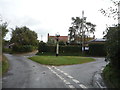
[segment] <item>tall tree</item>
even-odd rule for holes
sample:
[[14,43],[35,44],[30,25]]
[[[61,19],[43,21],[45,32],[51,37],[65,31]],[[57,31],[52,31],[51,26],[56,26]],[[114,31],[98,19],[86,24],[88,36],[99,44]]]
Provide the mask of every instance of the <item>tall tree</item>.
[[[120,46],[119,48],[120,44],[119,46],[120,42],[120,37],[119,39],[120,30],[120,23],[117,24],[119,25],[110,26],[112,27],[107,27],[105,31],[103,32],[104,36],[104,38],[108,39],[107,40],[106,45],[107,52],[107,56],[106,60],[108,60],[109,61],[111,66],[114,68],[120,69],[120,62],[118,57],[120,56],[118,55],[120,51]],[[100,10],[102,14],[108,17],[108,18],[112,17],[115,19],[113,20],[120,19],[119,13],[120,15],[119,7],[120,9],[119,4],[120,6],[120,1],[111,0],[113,3],[115,7],[110,7],[106,10],[102,9]]]
[[[120,88],[120,77],[119,79],[120,75],[120,54],[119,56],[120,50],[120,36],[119,38],[120,32],[120,22],[118,22],[118,25],[110,26],[112,27],[107,27],[106,31],[104,32],[105,36],[104,36],[107,40],[106,44],[107,56],[105,60],[108,61],[109,61],[109,63],[105,68],[103,74],[103,75],[106,80],[110,85],[108,86],[111,86],[115,88]],[[109,9],[108,7],[108,10],[101,9],[101,13],[104,13],[102,14],[109,17],[113,17],[115,21],[116,20],[120,20],[120,10],[119,11],[118,7],[112,8],[114,7],[110,7]],[[111,0],[115,6],[119,6],[120,9],[120,2],[119,0],[118,2],[115,0]]]
[[76,40],[75,36],[76,37],[75,35],[77,34],[75,34],[76,30],[74,27],[69,27],[69,37],[70,35],[69,40],[71,42],[76,42],[75,38]]
[[71,41],[75,42],[79,40],[79,42],[82,42],[82,37],[86,38],[89,37],[89,34],[92,33],[94,34],[95,30],[95,26],[97,25],[95,25],[90,22],[86,22],[86,18],[84,17],[85,18],[74,17],[76,18],[72,17],[72,25],[73,26],[69,27],[69,31],[70,41]]
[[120,32],[120,25],[112,27],[110,27],[108,29],[107,36],[106,34],[107,42],[107,54],[108,52],[107,58],[110,62],[111,66],[113,66],[113,68],[115,68],[119,70],[120,68],[120,58],[119,60],[120,56],[119,57],[120,49],[120,36],[119,38]]
[[3,37],[3,40],[6,35],[8,31],[7,26],[8,26],[7,22],[0,24],[0,30],[2,30],[2,39]]
[[5,44],[5,42],[4,38],[8,32],[7,26],[8,26],[7,22],[3,23],[1,23],[0,26],[0,47],[2,47],[2,50]]
[[33,31],[32,31],[28,28],[25,26],[23,27],[17,27],[14,29],[12,29],[12,35],[11,42],[17,45],[33,45],[34,46],[38,44],[37,35],[37,33]]
[[110,18],[111,17],[115,19],[113,20],[117,20],[120,19],[120,1],[118,0],[110,0],[113,4],[114,5],[107,8],[109,9],[102,9],[104,8],[100,9],[100,12],[105,16],[109,17]]

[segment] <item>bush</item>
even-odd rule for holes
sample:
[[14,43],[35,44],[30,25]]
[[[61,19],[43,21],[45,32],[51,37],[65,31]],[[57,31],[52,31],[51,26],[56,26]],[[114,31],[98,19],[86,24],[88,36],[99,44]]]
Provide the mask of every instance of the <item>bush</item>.
[[36,49],[35,48],[35,47],[31,45],[14,45],[12,49],[13,51],[18,52],[30,52]]
[[11,53],[12,51],[12,49],[10,48],[3,48],[3,50],[2,51],[6,53]]
[[47,52],[48,46],[47,48],[47,44],[41,41],[39,44],[38,49],[39,52]]
[[106,56],[105,43],[92,43],[90,44],[89,45],[89,49],[88,54],[92,56]]
[[109,60],[111,65],[113,65],[111,66],[119,70],[120,68],[120,54],[119,56],[120,52],[120,35],[119,37],[120,33],[120,24],[119,26],[111,27],[110,27],[106,36],[107,38],[107,54],[108,52],[107,56],[107,60]]
[[107,34],[105,36],[107,39],[107,44],[106,42],[107,48],[106,46],[107,50],[107,56],[106,60],[109,61],[109,65],[106,66],[103,72],[104,79],[106,80],[110,87],[111,86],[113,88],[120,88],[120,54],[119,56],[120,50],[120,35],[119,37],[120,33],[120,25],[113,27],[109,27]]
[[114,68],[110,66],[112,65],[108,64],[103,71],[103,76],[105,80],[106,81],[109,88],[120,88],[120,77],[119,79],[120,75],[120,71],[115,69],[116,68]]

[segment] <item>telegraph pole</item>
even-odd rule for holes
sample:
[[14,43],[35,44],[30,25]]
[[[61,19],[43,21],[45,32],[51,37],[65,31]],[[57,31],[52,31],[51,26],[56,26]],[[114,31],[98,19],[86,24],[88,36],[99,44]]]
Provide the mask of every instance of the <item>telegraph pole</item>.
[[82,11],[82,53],[84,53],[84,11]]
[[118,24],[120,24],[120,2],[119,0],[118,7]]
[[42,42],[42,37],[43,37],[41,34],[41,40]]

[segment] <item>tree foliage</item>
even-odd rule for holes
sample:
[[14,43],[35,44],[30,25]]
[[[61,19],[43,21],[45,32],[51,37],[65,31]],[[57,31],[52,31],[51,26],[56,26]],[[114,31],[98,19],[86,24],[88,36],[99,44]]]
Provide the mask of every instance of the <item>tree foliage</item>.
[[[120,35],[120,24],[110,27],[106,27],[108,28],[102,33],[106,35],[104,36],[107,40],[106,44],[107,50],[107,59],[105,59],[109,61],[111,66],[114,68],[119,69],[120,67],[120,60],[119,62],[120,58],[119,60],[120,56],[119,58],[120,48],[120,37],[117,35]],[[101,13],[106,16],[111,17],[113,17],[116,21],[116,19],[120,19],[119,15],[120,13],[118,9],[119,4],[120,6],[120,1],[110,0],[113,2],[114,6],[117,6],[115,7],[109,7],[107,10],[101,9]]]
[[109,27],[108,32],[106,36],[107,40],[107,60],[111,61],[110,62],[110,64],[113,68],[120,69],[120,54],[119,56],[120,50],[120,36],[119,38],[120,32],[120,25],[113,27]]
[[[119,12],[120,5],[120,1],[119,0],[115,1],[117,0],[110,0],[113,4],[114,5],[107,8],[109,9],[106,9],[106,10],[102,8],[101,10],[100,8],[100,12],[105,16],[114,18],[114,20],[118,19],[116,20],[120,19],[120,10]],[[113,8],[113,6],[114,6],[114,7]]]
[[28,28],[25,26],[23,27],[17,27],[14,29],[12,29],[12,34],[11,43],[14,43],[16,45],[30,45],[37,46],[38,45],[37,34],[36,32],[32,31]]
[[42,41],[39,43],[38,50],[40,52],[46,52],[48,48],[47,49],[47,44]]
[[2,30],[2,37],[3,39],[6,35],[8,31],[7,26],[8,26],[7,22],[0,24],[0,30]]
[[82,38],[82,36],[85,38],[87,38],[91,35],[89,35],[91,32],[94,36],[95,28],[96,25],[95,25],[90,22],[86,22],[86,17],[83,18],[75,17],[76,18],[72,17],[72,26],[68,28],[70,29],[69,30],[70,42],[77,42],[75,41],[83,42],[79,40],[83,40],[79,38]]
[[114,20],[118,19],[118,22],[119,24],[117,25],[112,27],[108,27],[104,33],[105,33],[105,36],[104,36],[107,40],[106,45],[107,51],[107,55],[106,60],[110,62],[109,63],[105,68],[103,72],[103,75],[105,79],[109,84],[109,86],[111,86],[115,88],[120,88],[120,78],[119,80],[120,74],[120,54],[119,56],[120,50],[120,36],[119,38],[120,32],[120,22],[119,22],[120,18],[120,10],[119,12],[120,5],[120,1],[112,0],[111,1],[113,2],[114,6],[116,6],[115,8],[111,7],[110,6],[107,10],[101,9],[101,13],[106,16],[111,17],[115,18],[114,19]]
[[[2,46],[2,49],[4,49],[4,45],[5,45],[5,40],[4,38],[8,32],[7,26],[8,26],[7,22],[3,23],[0,24],[0,34],[1,36],[0,36],[0,50]],[[1,50],[0,51],[1,51]]]

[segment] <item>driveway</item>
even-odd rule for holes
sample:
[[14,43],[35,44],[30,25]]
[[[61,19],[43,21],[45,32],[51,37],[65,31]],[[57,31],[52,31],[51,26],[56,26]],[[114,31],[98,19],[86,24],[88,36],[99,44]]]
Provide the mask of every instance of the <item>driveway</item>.
[[29,56],[25,55],[23,56],[19,55],[16,55],[6,54],[4,55],[8,58],[10,65],[10,67],[7,73],[3,76],[2,81],[3,79],[3,88],[94,88],[93,83],[92,85],[93,79],[94,74],[106,65],[106,63],[104,60],[104,58],[96,58],[95,57],[96,61],[88,63],[75,65],[59,66],[52,66],[42,65],[32,61],[26,58]]

